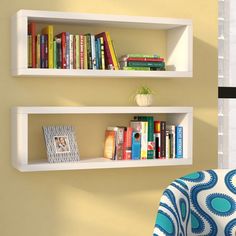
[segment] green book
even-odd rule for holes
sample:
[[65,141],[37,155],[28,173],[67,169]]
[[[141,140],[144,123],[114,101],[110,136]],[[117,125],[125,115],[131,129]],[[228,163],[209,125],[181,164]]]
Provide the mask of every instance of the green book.
[[127,54],[122,57],[127,57],[127,58],[131,57],[135,57],[140,58],[140,57],[149,58],[158,58],[160,57],[156,54]]
[[154,148],[155,150],[154,143],[154,120],[153,116],[135,116],[134,119],[136,120],[143,121],[147,121],[148,123],[148,140],[147,155],[147,159],[154,159]]
[[159,69],[165,68],[165,63],[163,62],[151,62],[143,61],[145,62],[141,61],[129,61],[127,62],[126,62],[128,67],[152,67],[161,68]]
[[57,69],[55,68],[57,68],[57,44],[55,39],[53,42],[53,68]]
[[121,69],[126,70],[133,70],[146,71],[150,71],[150,67],[124,67]]

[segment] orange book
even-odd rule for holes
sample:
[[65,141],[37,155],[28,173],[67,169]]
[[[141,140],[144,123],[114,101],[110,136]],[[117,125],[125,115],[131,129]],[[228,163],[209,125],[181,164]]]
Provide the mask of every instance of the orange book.
[[104,153],[104,157],[110,159],[114,159],[115,153],[116,137],[116,131],[112,130],[106,130],[105,132],[105,136]]

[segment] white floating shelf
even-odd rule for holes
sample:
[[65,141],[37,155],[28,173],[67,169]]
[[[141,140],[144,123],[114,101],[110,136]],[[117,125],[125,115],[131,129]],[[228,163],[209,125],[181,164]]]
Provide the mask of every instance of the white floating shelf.
[[[16,107],[12,109],[12,163],[14,167],[20,171],[40,171],[63,170],[97,169],[110,168],[143,167],[181,165],[192,165],[192,128],[193,112],[192,107]],[[183,137],[184,142],[183,145],[183,158],[142,160],[129,160],[115,161],[106,159],[102,157],[92,157],[85,160],[81,157],[81,161],[77,162],[59,163],[48,163],[45,157],[35,161],[29,160],[28,153],[28,116],[32,114],[79,114],[86,114],[90,115],[101,114],[148,114],[146,115],[165,114],[167,117],[167,121],[173,124],[178,124],[182,126],[184,130]]]
[[[41,11],[33,10],[19,10],[12,18],[12,33],[11,37],[12,41],[12,75],[22,77],[60,76],[69,77],[122,77],[192,77],[193,38],[192,25],[192,20],[188,19],[181,19],[165,18],[132,16],[93,14],[85,14],[69,12]],[[166,58],[166,71],[116,71],[84,70],[50,69],[32,69],[28,68],[27,57],[28,53],[27,42],[28,21],[33,21],[42,24],[54,24],[81,25],[87,27],[112,27],[113,30],[124,28],[125,29],[131,29],[150,30],[154,31],[158,30],[165,31],[166,35],[165,44]],[[124,33],[124,37],[127,37],[127,33]],[[140,48],[136,50],[144,51]],[[127,53],[130,51],[127,47]],[[124,48],[126,45],[122,45]]]

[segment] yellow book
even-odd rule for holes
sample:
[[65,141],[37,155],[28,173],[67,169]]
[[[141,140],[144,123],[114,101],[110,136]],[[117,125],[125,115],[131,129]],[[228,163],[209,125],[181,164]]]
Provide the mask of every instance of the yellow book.
[[110,35],[110,34],[109,32],[105,32],[107,40],[111,55],[113,63],[114,63],[114,66],[115,70],[119,70],[119,68],[118,61],[117,61],[114,49]]
[[46,27],[42,29],[42,33],[48,35],[48,68],[54,68],[54,62],[53,58],[54,54],[53,49],[53,36],[54,38],[53,31],[53,26],[51,25],[50,25],[46,26]]
[[88,69],[88,62],[87,47],[87,40],[86,35],[82,36],[84,37],[84,69]]

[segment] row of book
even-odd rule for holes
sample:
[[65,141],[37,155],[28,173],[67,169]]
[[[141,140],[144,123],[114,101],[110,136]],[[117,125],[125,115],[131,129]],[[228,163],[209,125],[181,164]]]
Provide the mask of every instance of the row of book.
[[126,54],[119,59],[119,62],[121,69],[126,70],[142,70],[144,71],[155,70],[153,71],[157,70],[161,71],[165,70],[165,63],[164,58],[159,57],[158,55],[152,54]]
[[130,126],[126,127],[119,126],[115,127],[107,127],[105,134],[104,157],[113,160],[135,160],[156,159],[179,158],[183,158],[183,126],[177,125],[167,125],[165,121],[156,120],[155,122],[152,116],[135,116],[133,120],[130,121]]
[[89,33],[84,35],[80,34],[73,35],[68,32],[62,32],[54,36],[54,30],[53,25],[49,25],[43,28],[40,34],[36,33],[36,23],[31,21],[28,25],[28,68],[45,68],[68,69],[102,69],[117,70],[119,69],[119,65],[111,38],[109,32],[104,32],[94,35]]

